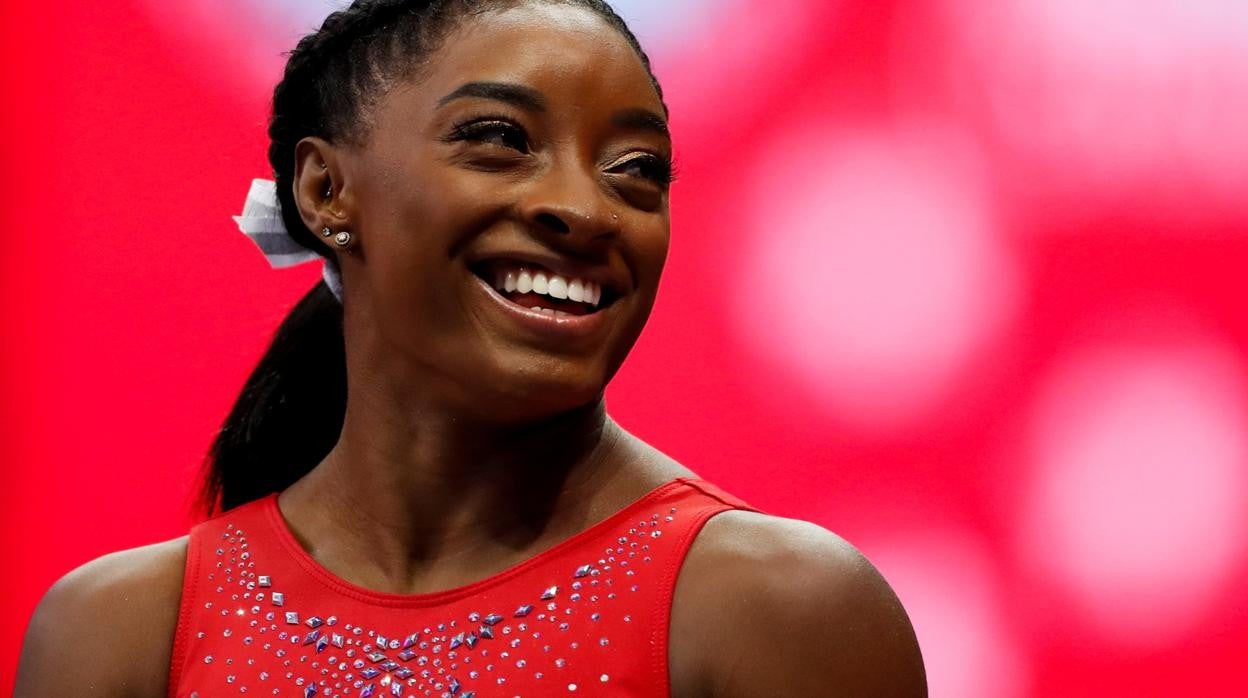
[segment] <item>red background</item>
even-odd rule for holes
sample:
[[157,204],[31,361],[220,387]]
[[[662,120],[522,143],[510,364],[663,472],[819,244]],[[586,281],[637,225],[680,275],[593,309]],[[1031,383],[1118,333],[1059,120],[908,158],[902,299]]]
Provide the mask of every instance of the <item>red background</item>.
[[[811,519],[846,537],[875,561],[909,608],[925,652],[934,696],[1235,695],[1248,677],[1248,605],[1242,599],[1248,571],[1248,234],[1248,13],[1237,3],[1028,1],[728,0],[672,26],[630,2],[670,100],[682,176],[673,193],[673,248],[660,299],[646,334],[609,391],[609,409],[624,425],[708,478],[774,514]],[[232,224],[252,176],[264,176],[267,96],[298,30],[228,8],[113,0],[65,8],[44,3],[0,3],[3,236],[0,459],[5,469],[0,687],[11,685],[23,629],[42,592],[65,572],[101,554],[185,534],[194,473],[216,429],[281,318],[319,273],[311,266],[275,273]],[[66,662],[91,648],[66,646]]]

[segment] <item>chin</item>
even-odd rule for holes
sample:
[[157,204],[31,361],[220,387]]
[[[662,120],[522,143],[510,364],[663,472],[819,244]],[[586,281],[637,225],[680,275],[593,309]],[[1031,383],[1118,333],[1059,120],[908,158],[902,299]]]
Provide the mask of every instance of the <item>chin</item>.
[[505,372],[484,391],[490,396],[480,402],[483,409],[492,420],[507,422],[520,422],[551,417],[591,405],[600,400],[606,385],[605,374],[599,371],[538,369],[531,365],[523,370]]

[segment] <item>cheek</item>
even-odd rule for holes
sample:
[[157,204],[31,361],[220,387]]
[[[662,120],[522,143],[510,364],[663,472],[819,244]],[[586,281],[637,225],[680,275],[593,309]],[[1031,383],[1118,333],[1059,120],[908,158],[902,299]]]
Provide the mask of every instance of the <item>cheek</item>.
[[634,242],[633,246],[635,256],[638,261],[638,276],[641,287],[652,293],[656,290],[667,259],[670,243],[670,223],[665,217],[661,223],[649,225],[633,236]]
[[[449,341],[475,333],[471,294],[479,292],[463,258],[464,247],[498,221],[497,190],[492,195],[473,181],[450,173],[423,173],[417,180],[413,174],[409,181],[432,182],[427,187],[396,183],[377,197],[369,222],[370,243],[365,260],[381,332],[390,336],[389,341],[424,357],[446,367],[468,359],[460,341]],[[443,355],[446,347],[460,346],[459,355]]]

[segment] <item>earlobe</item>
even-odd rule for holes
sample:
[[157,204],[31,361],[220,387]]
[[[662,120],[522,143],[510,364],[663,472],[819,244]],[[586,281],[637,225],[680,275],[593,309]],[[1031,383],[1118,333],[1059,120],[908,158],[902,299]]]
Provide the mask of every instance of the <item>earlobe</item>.
[[343,208],[342,194],[344,181],[337,150],[330,142],[317,137],[308,137],[299,142],[295,149],[294,197],[304,224],[311,230],[320,231],[329,226],[338,227],[347,225],[347,216]]

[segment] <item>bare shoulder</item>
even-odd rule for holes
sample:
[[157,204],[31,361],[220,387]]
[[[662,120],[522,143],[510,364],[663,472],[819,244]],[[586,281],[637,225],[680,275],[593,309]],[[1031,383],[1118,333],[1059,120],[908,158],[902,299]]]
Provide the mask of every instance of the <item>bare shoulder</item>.
[[143,698],[165,695],[182,585],[188,537],[109,554],[81,566],[62,577],[45,594],[31,618],[22,647],[15,695],[19,698],[89,694],[114,698],[126,697]]
[[712,517],[693,543],[678,577],[671,622],[673,694],[695,698],[744,698],[779,695],[926,697],[925,669],[911,624],[896,595],[873,565],[854,547],[836,534],[809,522],[734,510]]

